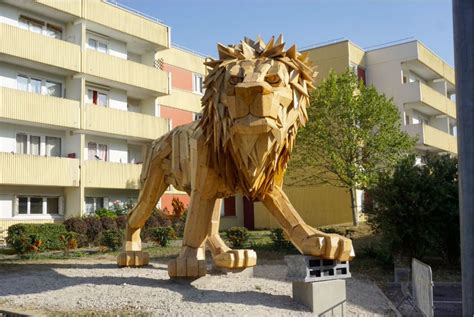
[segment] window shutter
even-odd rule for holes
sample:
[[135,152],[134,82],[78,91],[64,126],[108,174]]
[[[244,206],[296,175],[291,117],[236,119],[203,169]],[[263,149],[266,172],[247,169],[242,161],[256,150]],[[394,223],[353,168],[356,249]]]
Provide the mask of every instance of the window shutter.
[[63,215],[63,217],[65,213],[64,211],[65,207],[64,209],[64,196],[60,196],[58,199],[58,211],[59,215]]
[[233,196],[234,197],[229,197],[224,199],[224,216],[235,216],[236,214],[236,206],[235,208],[236,203],[235,201],[235,197]]
[[109,209],[109,198],[107,197],[103,197],[104,208],[107,209]]
[[17,216],[19,213],[19,200],[18,196],[13,196],[13,201],[12,199],[13,206],[12,210],[13,216]]

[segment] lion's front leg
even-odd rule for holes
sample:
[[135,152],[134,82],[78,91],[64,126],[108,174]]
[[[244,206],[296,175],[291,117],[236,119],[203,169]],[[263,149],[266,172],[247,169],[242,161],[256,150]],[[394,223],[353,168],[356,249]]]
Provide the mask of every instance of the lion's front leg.
[[275,217],[296,248],[302,253],[308,255],[318,256],[325,259],[333,259],[341,261],[346,261],[351,259],[354,255],[352,244],[351,240],[336,234],[327,234],[313,228],[305,223],[301,217],[292,205],[283,191],[281,187],[275,186],[275,188],[264,197],[262,201],[265,206]]
[[257,257],[255,251],[246,249],[244,250],[233,250],[228,247],[222,239],[219,234],[220,214],[222,199],[218,199],[215,204],[213,211],[207,240],[207,244],[212,254],[214,264],[219,267],[230,269],[242,269],[256,265]]

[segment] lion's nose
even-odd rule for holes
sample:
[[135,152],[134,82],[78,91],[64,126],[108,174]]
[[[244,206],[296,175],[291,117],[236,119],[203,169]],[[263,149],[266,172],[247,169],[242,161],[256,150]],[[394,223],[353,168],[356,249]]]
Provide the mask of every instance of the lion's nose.
[[252,105],[255,97],[270,94],[272,91],[272,86],[265,82],[254,83],[256,82],[244,83],[240,83],[235,87],[236,91],[236,95],[239,100],[244,104],[248,106]]

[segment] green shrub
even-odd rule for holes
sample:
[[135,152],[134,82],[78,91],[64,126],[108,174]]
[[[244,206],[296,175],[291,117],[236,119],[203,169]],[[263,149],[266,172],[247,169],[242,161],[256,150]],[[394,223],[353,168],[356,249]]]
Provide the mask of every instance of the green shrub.
[[116,221],[116,216],[115,218],[105,217],[101,217],[100,220],[104,231],[105,230],[116,230],[118,229]]
[[117,226],[118,229],[122,230],[126,228],[127,223],[127,219],[128,219],[127,215],[120,215],[115,219]]
[[242,248],[247,245],[249,238],[248,230],[244,227],[232,227],[226,230],[226,237],[230,244],[232,248]]
[[38,252],[46,250],[59,250],[64,249],[64,239],[60,238],[69,234],[63,224],[16,224],[8,228],[7,242],[17,253]]
[[337,229],[333,227],[321,227],[323,228],[319,228],[319,230],[325,233],[332,234],[345,235],[342,232]]
[[64,225],[67,231],[74,232],[78,234],[83,234],[84,236],[87,232],[87,225],[83,219],[84,218],[78,217],[72,217],[64,221]]
[[173,228],[171,227],[160,227],[153,229],[151,232],[151,236],[152,240],[160,245],[160,246],[165,247],[169,245],[170,240],[174,239],[175,237],[175,232]]
[[369,222],[376,231],[382,234],[382,244],[390,254],[413,257],[438,256],[449,261],[457,261],[459,257],[459,220],[457,160],[448,156],[441,156],[437,155],[424,158],[424,164],[415,166],[415,157],[410,157],[400,162],[393,175],[383,175],[380,179],[379,184],[368,191],[373,202],[366,210],[369,216]]
[[109,218],[115,218],[117,216],[115,212],[112,210],[111,210],[104,208],[100,208],[102,209],[98,209],[95,211],[95,215],[100,218],[106,217]]
[[107,247],[108,248],[113,251],[115,251],[119,249],[122,245],[123,239],[123,234],[121,231],[117,230],[106,230],[101,233],[101,235],[100,244]]
[[187,211],[186,211],[178,217],[172,220],[172,226],[175,232],[176,236],[182,238],[184,234],[185,222],[186,224]]
[[270,239],[272,240],[273,246],[275,250],[282,250],[288,249],[292,247],[292,243],[286,239],[283,229],[279,228],[276,228],[271,230],[270,235]]
[[99,242],[100,234],[102,233],[103,229],[101,219],[93,215],[91,215],[83,218],[84,222],[86,223],[87,227],[86,235],[89,243],[92,244],[96,244]]
[[152,213],[146,222],[141,232],[141,239],[145,242],[151,239],[151,233],[155,228],[162,227],[168,227],[172,225],[172,224],[171,220],[164,216],[158,209],[154,209]]

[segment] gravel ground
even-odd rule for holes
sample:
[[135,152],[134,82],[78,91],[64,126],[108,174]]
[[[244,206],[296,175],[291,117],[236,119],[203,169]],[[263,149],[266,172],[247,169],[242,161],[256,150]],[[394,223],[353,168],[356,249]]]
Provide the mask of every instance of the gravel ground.
[[[291,301],[291,283],[285,281],[286,267],[280,264],[269,264],[257,266],[254,270],[254,277],[244,274],[212,274],[189,283],[185,281],[175,281],[168,278],[165,264],[156,262],[145,268],[136,269],[126,268],[119,269],[111,260],[100,262],[84,259],[32,264],[16,264],[0,266],[0,310],[23,312],[37,316],[66,313],[81,314],[139,315],[148,316],[170,315],[187,316],[283,316],[312,316],[311,312],[303,306]],[[355,278],[347,280],[348,316],[391,316],[388,301],[371,281]]]

